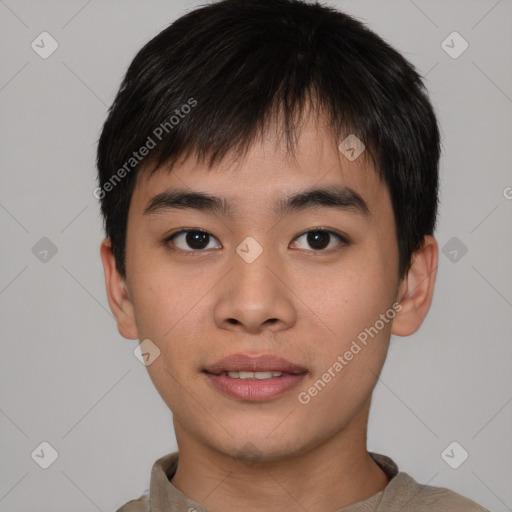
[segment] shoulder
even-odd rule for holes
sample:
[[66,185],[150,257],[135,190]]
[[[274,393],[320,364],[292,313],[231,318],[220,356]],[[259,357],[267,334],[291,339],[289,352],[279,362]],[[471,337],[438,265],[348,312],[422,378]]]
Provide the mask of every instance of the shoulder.
[[419,484],[411,477],[406,473],[400,472],[395,478],[394,486],[395,488],[394,496],[390,496],[395,506],[399,502],[402,512],[452,512],[456,511],[473,512],[490,512],[475,502],[447,488]]
[[147,492],[137,499],[132,500],[128,502],[118,509],[117,508],[116,512],[150,512],[149,499]]
[[156,460],[153,465],[151,470],[150,483],[149,488],[137,499],[133,499],[115,511],[118,512],[150,512],[150,497],[154,509],[156,504],[166,501],[170,486],[169,481],[176,470],[179,456],[178,452],[173,452],[165,455]]

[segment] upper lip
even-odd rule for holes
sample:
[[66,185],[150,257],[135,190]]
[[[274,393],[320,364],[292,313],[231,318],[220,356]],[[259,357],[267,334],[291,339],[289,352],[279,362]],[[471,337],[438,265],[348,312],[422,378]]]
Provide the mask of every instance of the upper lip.
[[272,371],[285,373],[298,374],[305,373],[306,369],[300,366],[294,364],[283,358],[271,355],[262,355],[254,356],[238,353],[223,358],[205,367],[205,371],[209,373],[216,374],[233,371],[242,371],[259,372]]

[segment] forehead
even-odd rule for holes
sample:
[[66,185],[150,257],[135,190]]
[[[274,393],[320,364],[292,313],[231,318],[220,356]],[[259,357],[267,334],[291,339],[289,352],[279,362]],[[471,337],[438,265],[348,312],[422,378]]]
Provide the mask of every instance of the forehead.
[[335,139],[325,123],[309,120],[302,127],[292,153],[288,149],[286,143],[274,130],[268,130],[252,143],[243,157],[229,153],[211,169],[194,156],[175,164],[171,170],[163,166],[153,173],[143,172],[138,181],[132,197],[132,206],[141,216],[156,195],[175,190],[194,192],[212,195],[225,199],[225,210],[239,216],[245,213],[250,215],[268,211],[276,215],[283,212],[283,197],[289,197],[300,190],[323,188],[345,190],[361,198],[371,213],[382,205],[383,200],[389,202],[387,187],[380,179],[364,149],[356,159],[352,157],[363,148],[353,136],[345,136]]

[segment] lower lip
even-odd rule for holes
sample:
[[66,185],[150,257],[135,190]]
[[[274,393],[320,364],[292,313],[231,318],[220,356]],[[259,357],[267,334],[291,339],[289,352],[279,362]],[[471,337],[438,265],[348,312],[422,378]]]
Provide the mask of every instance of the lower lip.
[[205,372],[209,380],[213,386],[222,392],[231,397],[246,401],[257,402],[261,402],[275,398],[294,388],[304,378],[305,373],[296,375],[292,374],[285,375],[268,379],[240,379],[217,375]]

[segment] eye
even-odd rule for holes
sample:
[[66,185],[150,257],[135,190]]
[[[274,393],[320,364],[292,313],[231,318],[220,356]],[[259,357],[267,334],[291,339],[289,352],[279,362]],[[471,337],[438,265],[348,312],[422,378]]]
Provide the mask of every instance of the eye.
[[[216,237],[206,231],[195,229],[184,229],[177,232],[165,239],[165,243],[169,245],[169,242],[178,247],[178,251],[187,252],[199,252],[208,249],[209,242]],[[306,241],[314,251],[321,251],[330,245],[332,235],[345,246],[349,243],[345,237],[330,230],[322,229],[317,228],[306,232],[298,236],[295,240],[299,240],[305,237]],[[219,246],[212,248],[221,248],[220,243]],[[297,247],[302,250],[305,247]]]
[[311,230],[304,233],[294,240],[299,240],[305,237],[306,242],[316,251],[320,251],[326,248],[329,244],[333,235],[344,245],[348,245],[347,239],[341,235],[329,230],[320,229],[316,228],[318,229]]
[[[177,245],[179,249],[185,252],[195,252],[207,249],[209,240],[215,237],[206,231],[191,229],[184,229],[172,235],[165,240],[166,243],[171,242],[175,245]],[[191,250],[182,246],[180,247],[176,241],[186,244]]]

